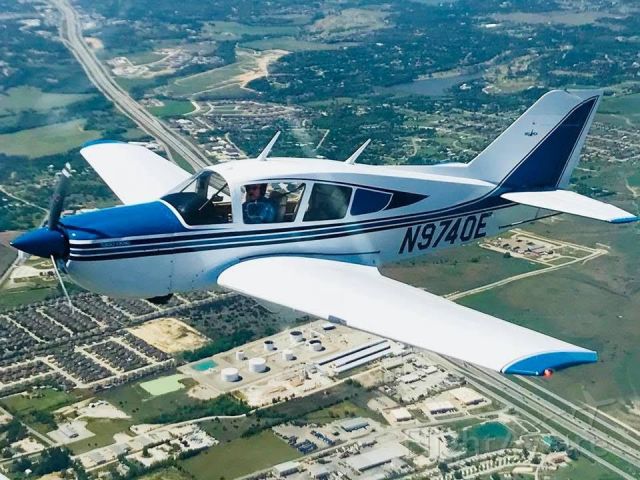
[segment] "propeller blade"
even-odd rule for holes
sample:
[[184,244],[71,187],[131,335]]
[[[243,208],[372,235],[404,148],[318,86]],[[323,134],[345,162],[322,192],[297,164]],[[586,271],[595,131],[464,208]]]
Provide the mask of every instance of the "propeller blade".
[[66,288],[64,282],[60,273],[57,266],[56,259],[52,254],[50,258],[52,262],[55,273],[63,292],[66,299],[72,312],[76,310],[73,304]]
[[62,170],[58,180],[54,194],[52,198],[49,211],[48,226],[49,230],[56,230],[62,211],[64,204],[64,200],[66,196],[71,175],[71,166],[67,163]]

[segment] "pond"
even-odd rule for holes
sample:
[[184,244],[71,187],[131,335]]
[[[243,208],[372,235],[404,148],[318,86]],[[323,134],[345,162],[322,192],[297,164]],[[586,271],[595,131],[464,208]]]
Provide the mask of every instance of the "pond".
[[463,74],[448,77],[438,78],[428,78],[416,80],[409,83],[399,84],[388,88],[388,91],[400,93],[433,96],[437,97],[446,95],[449,89],[466,82],[483,77],[480,71],[475,73]]
[[204,372],[211,369],[215,368],[217,365],[212,359],[208,359],[201,361],[192,365],[190,367],[199,372]]

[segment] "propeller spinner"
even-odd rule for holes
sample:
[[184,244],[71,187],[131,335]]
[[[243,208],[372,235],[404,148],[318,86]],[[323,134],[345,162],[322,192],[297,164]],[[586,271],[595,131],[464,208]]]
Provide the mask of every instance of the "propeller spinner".
[[15,248],[29,254],[45,258],[60,258],[65,256],[68,250],[68,242],[66,237],[63,232],[59,227],[59,221],[61,214],[71,175],[70,169],[70,165],[66,164],[59,176],[58,181],[50,204],[49,215],[46,228],[44,227],[26,232],[12,241],[11,245]]

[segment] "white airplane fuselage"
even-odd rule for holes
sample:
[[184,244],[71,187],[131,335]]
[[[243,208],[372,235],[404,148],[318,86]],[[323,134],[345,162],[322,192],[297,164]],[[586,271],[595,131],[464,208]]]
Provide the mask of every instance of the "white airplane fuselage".
[[[233,222],[214,225],[188,225],[172,205],[163,199],[147,204],[125,206],[63,218],[70,242],[70,255],[64,267],[72,279],[88,290],[115,297],[160,297],[171,293],[216,288],[218,276],[223,270],[240,261],[261,256],[290,255],[314,257],[377,266],[480,240],[521,223],[548,215],[549,211],[515,204],[499,197],[500,188],[489,182],[431,173],[428,167],[413,169],[351,165],[327,160],[305,159],[270,159],[267,163],[248,160],[209,167],[227,178],[230,188]],[[244,224],[242,214],[243,184],[294,180],[306,184],[295,220],[289,222],[261,224]],[[352,190],[349,207],[344,218],[333,220],[307,221],[303,219],[309,200],[309,193],[314,183],[350,186]],[[357,189],[402,193],[424,197],[417,201],[413,198],[411,204],[353,216],[354,193]],[[288,280],[273,272],[273,278],[264,278],[265,282],[281,282],[284,289]]]

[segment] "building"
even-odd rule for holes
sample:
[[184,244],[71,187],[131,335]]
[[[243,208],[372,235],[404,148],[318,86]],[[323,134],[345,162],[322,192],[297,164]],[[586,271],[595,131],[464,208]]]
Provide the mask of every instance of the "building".
[[451,391],[452,396],[461,403],[466,406],[470,406],[479,404],[485,401],[485,398],[477,392],[468,387],[461,387]]
[[346,460],[345,463],[354,470],[361,472],[383,465],[390,462],[395,459],[407,456],[409,456],[411,452],[405,447],[399,443],[388,443],[380,447],[352,457]]
[[426,402],[423,410],[427,412],[432,415],[447,413],[457,411],[456,407],[449,401],[443,400],[438,401]]
[[299,472],[300,464],[299,462],[290,461],[275,466],[273,469],[273,472],[276,476],[283,477]]
[[389,412],[392,418],[397,422],[407,421],[413,418],[411,414],[408,410],[407,408],[401,407],[402,408],[397,408]]
[[340,427],[347,432],[352,432],[361,429],[367,428],[369,425],[369,421],[365,419],[360,417],[350,419],[346,420],[340,423]]

